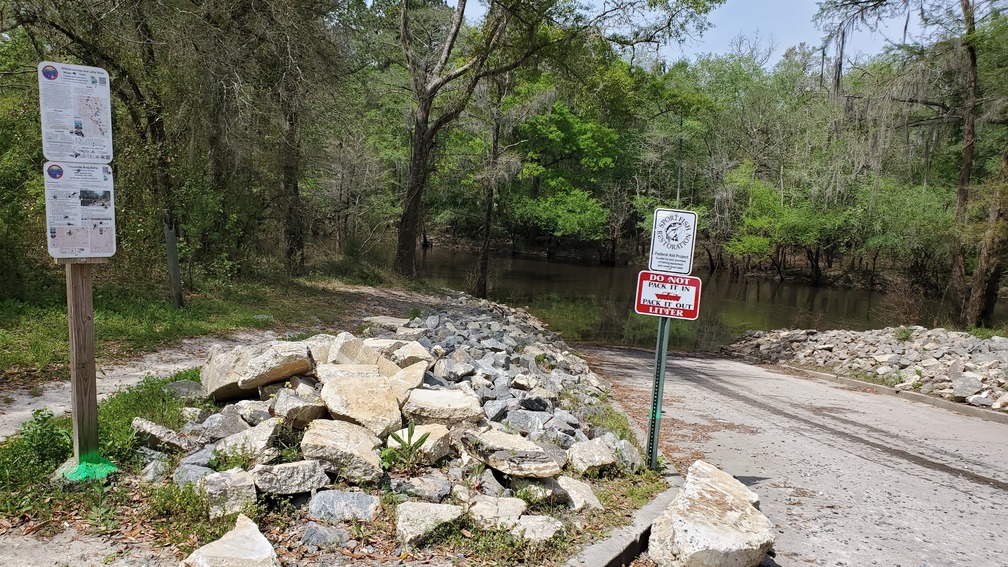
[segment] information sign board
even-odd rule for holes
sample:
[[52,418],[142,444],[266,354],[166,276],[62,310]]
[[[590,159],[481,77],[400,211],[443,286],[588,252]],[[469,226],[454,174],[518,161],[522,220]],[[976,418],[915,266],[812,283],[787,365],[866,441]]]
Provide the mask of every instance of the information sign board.
[[43,61],[38,66],[38,74],[42,131],[43,153],[49,161],[71,161],[109,164],[113,157],[110,85],[108,72],[100,68]]
[[692,211],[669,209],[655,209],[648,269],[652,271],[665,272],[688,275],[692,270],[693,258],[696,238],[697,214]]
[[699,305],[702,281],[696,277],[646,271],[640,271],[638,278],[635,306],[635,311],[640,314],[689,320],[697,320],[699,313]]
[[115,209],[112,168],[108,165],[84,163],[49,161],[44,166],[44,177],[48,252],[55,258],[99,258],[114,256],[116,249],[115,224]]

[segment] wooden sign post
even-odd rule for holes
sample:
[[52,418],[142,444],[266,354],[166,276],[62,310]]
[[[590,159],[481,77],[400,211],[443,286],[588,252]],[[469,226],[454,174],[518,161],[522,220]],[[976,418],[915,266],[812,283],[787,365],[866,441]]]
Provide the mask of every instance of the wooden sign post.
[[66,274],[74,460],[73,467],[61,469],[60,474],[72,481],[101,479],[116,471],[115,465],[100,456],[99,449],[93,296],[93,265],[107,262],[116,250],[114,192],[112,170],[109,164],[112,159],[111,104],[108,72],[99,68],[43,61],[38,66],[39,95],[42,124],[43,153],[49,161],[42,166],[45,189],[47,248],[57,263],[65,265]]
[[72,401],[72,417],[74,448],[74,456],[78,463],[98,463],[98,445],[97,394],[94,338],[92,264],[108,262],[103,258],[84,258],[79,259],[59,259],[56,263],[65,264],[67,295]]

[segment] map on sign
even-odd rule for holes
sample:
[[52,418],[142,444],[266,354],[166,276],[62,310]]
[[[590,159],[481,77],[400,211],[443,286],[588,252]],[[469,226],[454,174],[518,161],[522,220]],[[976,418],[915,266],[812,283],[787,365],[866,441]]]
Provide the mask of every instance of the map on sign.
[[698,319],[701,287],[701,280],[695,277],[646,271],[641,271],[638,276],[635,305],[635,312],[640,314],[690,320]]
[[71,161],[101,163],[109,163],[113,156],[109,74],[100,68],[49,62],[43,62],[38,65],[38,73],[43,149],[46,158],[53,161]]
[[697,217],[696,212],[670,209],[655,209],[649,263],[649,270],[682,274],[691,274],[696,237]]
[[114,195],[112,171],[109,165],[66,162],[47,162],[44,166],[47,241],[49,253],[53,258],[73,258],[112,257],[116,252]]

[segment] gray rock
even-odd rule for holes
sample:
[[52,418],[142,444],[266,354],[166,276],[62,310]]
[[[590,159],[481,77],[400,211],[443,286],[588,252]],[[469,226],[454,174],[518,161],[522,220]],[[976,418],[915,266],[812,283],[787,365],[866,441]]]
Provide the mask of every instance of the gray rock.
[[312,498],[309,504],[309,514],[312,519],[329,522],[360,521],[371,522],[376,518],[380,510],[380,500],[376,497],[362,492],[335,490],[318,491]]
[[150,462],[143,468],[140,474],[141,479],[149,483],[159,481],[166,477],[168,472],[168,467],[165,459],[158,459]]
[[213,469],[203,466],[188,464],[180,464],[176,469],[173,475],[173,482],[180,487],[185,487],[186,484],[198,484],[202,478],[215,472]]
[[549,421],[552,417],[551,413],[543,412],[539,412],[519,409],[519,410],[510,411],[502,423],[510,428],[523,434],[528,434],[533,431],[543,429],[545,423]]
[[302,537],[300,541],[301,545],[311,548],[312,547],[323,549],[340,547],[347,543],[351,538],[351,534],[345,529],[326,526],[310,520],[305,526]]
[[623,468],[632,472],[637,472],[643,465],[643,459],[640,452],[633,444],[626,440],[618,440],[615,445],[615,452],[618,463]]
[[390,483],[391,490],[395,493],[422,500],[428,502],[437,503],[441,502],[451,493],[452,485],[443,474],[436,471],[430,474],[418,477],[408,478],[393,478]]
[[163,390],[177,399],[185,402],[202,400],[207,397],[202,384],[191,380],[178,380],[165,385]]
[[975,395],[969,396],[966,400],[968,404],[978,407],[992,407],[995,400],[982,395]]
[[306,430],[301,445],[304,458],[321,460],[327,471],[338,475],[353,483],[375,482],[383,476],[378,449],[382,442],[368,430],[348,422],[329,420],[317,420],[312,422]]
[[213,459],[216,448],[216,444],[210,444],[197,451],[182,458],[179,462],[180,465],[193,465],[203,467],[208,467],[211,460]]
[[249,471],[258,490],[265,493],[281,495],[289,495],[310,492],[321,488],[329,484],[329,479],[322,464],[316,460],[306,460],[276,465],[258,465]]
[[169,452],[185,452],[194,448],[196,443],[167,428],[145,419],[136,416],[130,425],[141,445],[155,450]]
[[496,477],[493,473],[493,470],[488,468],[484,470],[480,477],[480,489],[485,495],[497,497],[505,496],[508,491],[504,486],[499,483]]
[[503,400],[489,400],[483,406],[483,411],[488,421],[495,421],[500,422],[507,414],[509,407],[508,401]]
[[206,493],[210,506],[209,517],[215,518],[242,511],[245,507],[256,502],[257,493],[253,477],[246,471],[240,468],[234,468],[226,471],[213,473],[203,477],[198,484]]
[[423,538],[440,525],[455,520],[463,514],[463,508],[455,505],[412,502],[405,502],[397,505],[397,521],[396,526],[398,540],[408,545],[415,545],[421,542]]
[[282,567],[272,545],[260,532],[257,525],[250,519],[239,513],[235,527],[221,538],[198,549],[181,562],[181,567]]
[[535,412],[544,412],[553,413],[553,403],[548,399],[539,395],[529,395],[524,397],[519,401],[522,408]]
[[272,445],[281,420],[275,418],[271,418],[250,429],[235,434],[220,440],[217,444],[217,452],[220,453],[249,455],[251,464],[266,463],[277,457],[278,451]]
[[961,373],[959,372],[951,372],[950,376],[953,386],[953,396],[956,401],[965,401],[971,396],[978,393],[984,388],[980,378],[977,374],[970,372]]
[[519,436],[495,430],[490,430],[480,433],[470,431],[464,432],[461,438],[467,450],[487,465],[505,474],[520,477],[533,477],[540,478],[557,476],[561,469],[542,447]]
[[180,413],[183,420],[187,422],[202,423],[205,419],[211,415],[211,411],[205,408],[189,407],[184,407],[180,409]]
[[615,466],[617,462],[616,455],[603,438],[595,439],[576,443],[567,450],[568,461],[574,470],[582,474],[594,474],[610,466]]
[[250,429],[250,425],[237,414],[229,412],[216,414],[207,417],[202,424],[202,438],[208,440],[215,441],[244,431]]

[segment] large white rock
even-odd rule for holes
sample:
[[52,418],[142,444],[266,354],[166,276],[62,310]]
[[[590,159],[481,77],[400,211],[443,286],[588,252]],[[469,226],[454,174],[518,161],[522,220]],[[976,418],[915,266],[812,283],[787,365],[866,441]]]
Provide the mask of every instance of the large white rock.
[[509,532],[516,537],[535,542],[544,542],[549,540],[559,533],[564,533],[563,524],[557,519],[547,516],[525,515],[519,518],[517,523]]
[[312,421],[326,415],[329,411],[321,398],[315,393],[306,389],[303,395],[284,387],[276,395],[274,399],[273,408],[275,415],[283,418],[296,429],[303,429]]
[[277,457],[278,452],[272,445],[275,438],[277,429],[281,425],[281,420],[277,418],[270,418],[252,428],[227,437],[219,441],[216,446],[216,452],[222,454],[234,454],[249,455],[253,464],[266,463]]
[[604,509],[601,503],[588,484],[567,476],[562,476],[557,479],[558,484],[566,494],[570,507],[575,511],[579,511],[587,507],[598,510]]
[[330,350],[328,358],[325,362],[339,364],[354,364],[375,365],[381,356],[378,351],[365,345],[363,340],[355,338],[346,338],[341,336]]
[[400,408],[404,405],[413,390],[419,387],[422,383],[427,367],[427,362],[418,362],[407,366],[398,370],[387,379],[387,386],[399,402]]
[[549,456],[542,447],[520,436],[493,429],[480,433],[468,431],[461,436],[466,449],[488,466],[508,475],[519,477],[532,477],[539,478],[554,477],[560,474],[561,468],[555,460]]
[[429,367],[434,362],[435,358],[425,347],[418,342],[411,341],[401,346],[391,353],[390,358],[401,367],[409,366],[421,362],[425,363],[425,367]]
[[329,479],[321,462],[316,460],[307,460],[277,465],[258,465],[249,471],[259,491],[271,494],[284,495],[307,493],[325,486],[329,484]]
[[245,371],[238,381],[238,386],[243,389],[252,389],[265,385],[283,381],[295,375],[309,373],[314,369],[313,356],[309,356],[311,345],[303,341],[275,341],[259,354],[248,360]]
[[226,349],[218,345],[212,348],[209,354],[208,359],[201,368],[200,377],[204,390],[208,396],[219,402],[231,400],[249,394],[238,385],[240,378],[244,375],[249,361],[260,352],[260,348],[249,346],[239,346],[232,349]]
[[415,545],[438,526],[444,523],[452,521],[461,516],[464,508],[455,505],[413,502],[405,502],[397,505],[397,518],[396,527],[399,540],[408,545]]
[[181,567],[282,567],[271,544],[260,532],[257,525],[243,514],[239,514],[234,529],[219,539],[198,549],[181,562]]
[[209,518],[215,518],[241,511],[247,506],[256,503],[257,493],[253,477],[245,470],[237,467],[226,471],[212,473],[199,480],[197,484],[205,491],[210,505]]
[[472,497],[469,503],[469,511],[477,525],[487,530],[500,529],[510,529],[516,526],[520,517],[524,514],[527,508],[527,503],[520,498],[506,497],[495,497],[476,494]]
[[751,504],[759,499],[733,477],[702,461],[697,461],[690,468],[682,488],[667,510],[654,521],[649,542],[649,555],[660,567],[691,567],[713,565],[728,567],[753,567],[758,566],[774,543],[773,524]]
[[572,468],[581,474],[590,473],[595,473],[603,469],[617,464],[617,456],[604,438],[597,438],[587,441],[574,443],[567,451],[568,461]]
[[[408,428],[402,429],[394,433],[406,443],[416,443],[424,434],[428,435],[419,449],[420,455],[419,464],[432,465],[448,455],[451,451],[449,431],[445,426],[437,424],[415,426],[411,440]],[[402,446],[390,434],[385,445],[390,448],[397,449]]]
[[388,380],[383,377],[374,378],[368,377],[344,377],[326,380],[321,392],[321,397],[332,416],[336,419],[349,421],[364,427],[380,438],[402,427],[402,416],[398,399],[388,386]]
[[327,363],[316,366],[316,376],[323,385],[333,380],[353,378],[358,378],[379,379],[381,376],[379,368],[376,364],[339,364]]
[[301,443],[302,452],[306,459],[319,459],[327,471],[334,473],[353,483],[374,482],[383,476],[378,449],[382,442],[372,433],[363,427],[347,422],[335,420],[315,420],[307,428]]
[[478,422],[483,415],[482,406],[478,397],[462,390],[441,390],[413,389],[402,408],[403,413],[409,421],[419,424],[439,423],[449,427],[465,422]]

